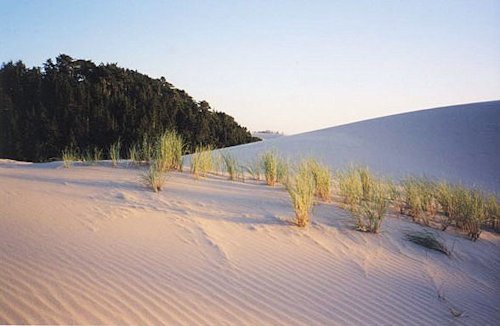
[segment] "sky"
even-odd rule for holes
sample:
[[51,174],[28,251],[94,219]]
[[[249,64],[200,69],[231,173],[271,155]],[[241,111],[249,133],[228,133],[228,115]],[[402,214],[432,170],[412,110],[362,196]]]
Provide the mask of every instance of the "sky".
[[266,129],[293,134],[391,114],[441,106],[500,99],[500,1],[476,0],[330,1],[201,1],[109,1],[50,1],[0,0],[0,62],[22,60],[27,66],[40,66],[48,59],[63,53],[79,59],[88,59],[98,63],[112,62],[156,78],[163,76],[176,87],[185,90],[197,101],[207,100],[214,109],[231,114],[239,123],[253,131]]

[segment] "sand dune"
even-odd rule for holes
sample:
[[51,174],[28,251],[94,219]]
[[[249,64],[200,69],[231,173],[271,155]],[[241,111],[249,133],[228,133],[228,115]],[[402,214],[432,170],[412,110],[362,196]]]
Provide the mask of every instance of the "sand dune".
[[344,167],[350,163],[366,165],[377,172],[391,177],[400,178],[409,174],[426,176],[478,187],[500,193],[500,101],[494,101],[446,107],[388,116],[296,135],[282,137],[236,147],[229,149],[242,160],[249,161],[265,150],[274,149],[294,160],[303,156],[314,156],[335,169]]
[[[165,190],[156,195],[139,182],[141,170],[122,165],[114,169],[104,162],[94,167],[77,165],[65,170],[60,162],[37,164],[0,160],[0,324],[109,324],[316,325],[495,325],[500,317],[500,249],[500,235],[484,231],[476,243],[459,234],[435,231],[454,252],[451,257],[428,251],[405,240],[406,231],[424,229],[392,212],[383,224],[383,233],[376,235],[354,231],[350,216],[334,204],[320,204],[315,207],[312,226],[301,230],[291,224],[293,213],[286,193],[281,187],[270,188],[258,182],[236,183],[214,176],[196,182],[188,173],[170,173]],[[490,190],[499,190],[500,101],[408,113],[230,148],[242,160],[252,159],[265,149],[275,149],[292,158],[313,155],[336,168],[352,163],[366,164],[376,171],[398,177],[410,173],[439,177],[451,181],[477,185]]]
[[155,195],[138,182],[140,172],[136,169],[103,167],[78,167],[63,169],[60,163],[21,165],[3,162],[0,167],[0,324],[151,324],[362,325],[495,325],[500,315],[499,302],[500,237],[485,231],[476,243],[451,232],[441,233],[441,237],[454,251],[452,258],[425,250],[404,240],[404,231],[421,227],[396,216],[387,219],[379,236],[353,231],[349,216],[332,204],[321,204],[315,208],[313,225],[306,229],[299,229],[289,224],[293,216],[286,193],[279,187],[271,188],[259,183],[234,183],[214,176],[197,182],[188,173],[170,173],[165,191]]

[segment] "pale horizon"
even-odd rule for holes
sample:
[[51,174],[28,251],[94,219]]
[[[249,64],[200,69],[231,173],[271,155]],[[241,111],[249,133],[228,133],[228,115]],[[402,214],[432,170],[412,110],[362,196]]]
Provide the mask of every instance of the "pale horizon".
[[186,2],[82,2],[43,1],[39,2],[3,1],[0,16],[0,62],[21,60],[28,66],[41,66],[46,60],[62,53],[99,63],[115,62],[122,67],[132,69],[156,78],[163,76],[177,88],[183,89],[197,101],[207,100],[213,109],[230,114],[242,125],[253,131],[270,130],[293,134],[394,114],[438,107],[500,99],[500,27],[500,2],[494,1],[386,2],[374,5],[366,1],[351,3],[324,2],[306,3],[296,1],[218,4]]

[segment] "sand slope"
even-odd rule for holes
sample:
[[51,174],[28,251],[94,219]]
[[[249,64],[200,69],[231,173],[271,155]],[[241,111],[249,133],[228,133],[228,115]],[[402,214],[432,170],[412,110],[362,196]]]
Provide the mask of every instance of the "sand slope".
[[234,183],[214,177],[196,182],[189,174],[171,173],[164,193],[154,194],[138,183],[139,171],[134,169],[99,167],[62,168],[60,163],[25,165],[0,163],[0,324],[174,324],[371,325],[494,325],[500,316],[500,236],[485,232],[476,244],[452,232],[440,233],[444,241],[455,248],[453,258],[425,250],[403,240],[403,230],[422,228],[395,217],[387,219],[379,236],[352,231],[350,217],[332,204],[321,204],[315,208],[313,225],[303,231],[288,224],[293,215],[286,192],[279,188],[270,188],[258,183]]
[[500,101],[476,103],[419,111],[389,116],[325,129],[307,133],[267,140],[262,142],[233,147],[229,150],[236,154],[243,161],[251,160],[264,151],[274,149],[295,160],[304,156],[314,156],[335,169],[344,167],[351,163],[366,165],[381,174],[398,178],[410,174],[427,176],[478,187],[500,193]]

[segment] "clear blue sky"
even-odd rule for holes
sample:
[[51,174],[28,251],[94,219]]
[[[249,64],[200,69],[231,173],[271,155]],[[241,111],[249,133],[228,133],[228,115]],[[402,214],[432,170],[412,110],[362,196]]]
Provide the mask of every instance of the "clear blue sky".
[[121,66],[137,70],[156,78],[162,76],[179,88],[184,89],[197,100],[207,100],[213,108],[232,114],[237,121],[253,130],[269,129],[295,133],[388,114],[451,104],[500,99],[500,0],[494,0],[342,1],[92,1],[15,1],[0,0],[0,62],[22,59],[29,66],[42,65],[45,60],[64,53],[76,58],[90,59],[96,62],[116,62]]

